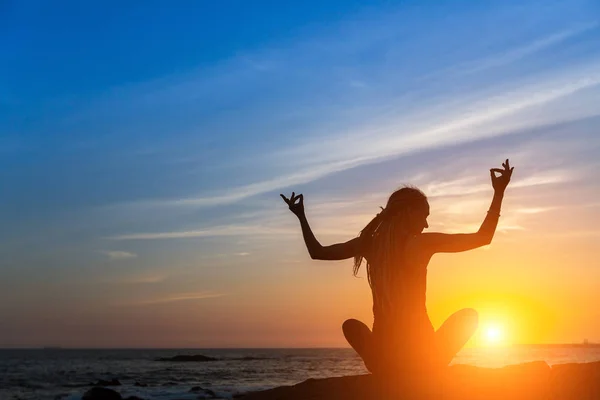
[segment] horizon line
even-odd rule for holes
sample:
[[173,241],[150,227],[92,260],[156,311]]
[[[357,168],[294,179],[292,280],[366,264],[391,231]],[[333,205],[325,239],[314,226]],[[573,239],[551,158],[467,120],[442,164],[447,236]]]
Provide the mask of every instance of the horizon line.
[[[76,347],[54,346],[20,346],[10,347],[0,346],[0,350],[93,350],[304,350],[349,349],[353,348],[349,346],[322,346],[300,347],[289,347],[285,346],[275,347],[182,347]],[[465,349],[476,348],[498,348],[521,347],[600,347],[600,342],[591,342],[585,343],[580,342],[576,343],[518,343],[501,345],[465,347]]]

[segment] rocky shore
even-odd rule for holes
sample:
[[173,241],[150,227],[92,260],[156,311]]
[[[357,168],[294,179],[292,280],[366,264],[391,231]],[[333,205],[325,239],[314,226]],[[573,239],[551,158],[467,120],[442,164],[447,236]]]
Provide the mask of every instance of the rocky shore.
[[524,400],[567,400],[571,399],[584,400],[600,399],[600,362],[580,364],[564,364],[551,367],[542,361],[494,369],[460,365],[451,366],[444,377],[423,377],[401,384],[397,382],[377,382],[373,375],[364,375],[322,379],[311,379],[293,386],[275,388],[270,390],[248,394],[243,400],[337,400],[356,400],[392,398],[399,399],[432,399],[491,400],[495,399]]
[[[550,367],[544,362],[533,362],[499,368],[484,368],[465,365],[455,365],[450,367],[443,376],[420,377],[401,382],[386,382],[378,381],[371,374],[319,379],[310,379],[292,386],[285,386],[247,394],[239,398],[243,400],[375,400],[391,398],[396,399],[429,399],[494,400],[498,399],[519,400],[585,400],[600,399],[600,362],[563,364]],[[123,400],[118,392],[108,388],[93,387],[83,395],[82,400]],[[213,393],[198,390],[198,398],[217,398]],[[128,400],[141,400],[134,396]]]

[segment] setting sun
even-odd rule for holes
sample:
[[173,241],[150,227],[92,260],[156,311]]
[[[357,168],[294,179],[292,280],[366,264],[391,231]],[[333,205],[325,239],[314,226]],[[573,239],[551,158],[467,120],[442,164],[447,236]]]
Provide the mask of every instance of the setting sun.
[[492,325],[487,327],[484,332],[484,336],[486,344],[491,345],[495,345],[501,343],[503,340],[503,333],[501,327],[500,327],[496,325]]

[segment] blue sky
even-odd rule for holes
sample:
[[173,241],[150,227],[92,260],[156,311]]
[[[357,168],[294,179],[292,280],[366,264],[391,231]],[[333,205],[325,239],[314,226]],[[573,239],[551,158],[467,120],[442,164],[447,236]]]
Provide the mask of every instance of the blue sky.
[[[0,334],[0,345],[32,345],[63,341],[76,345],[132,345],[118,328],[107,326],[106,342],[92,336],[94,319],[122,320],[127,304],[174,304],[209,301],[221,311],[277,282],[309,281],[295,265],[307,262],[297,225],[278,197],[279,192],[304,191],[309,215],[324,242],[352,238],[398,185],[409,182],[423,188],[441,212],[431,226],[443,230],[475,229],[487,198],[487,170],[509,156],[518,169],[512,217],[504,220],[505,231],[550,232],[578,231],[586,238],[597,238],[598,229],[589,222],[598,217],[598,123],[600,119],[600,4],[593,1],[556,2],[407,2],[309,1],[287,6],[278,2],[112,2],[75,2],[11,1],[0,4],[0,182],[0,240],[0,318],[11,322],[12,330]],[[547,226],[522,218],[565,206],[579,207],[568,224]],[[236,336],[223,341],[198,329],[204,341],[178,337],[177,343],[206,345],[253,344]],[[257,313],[274,299],[251,303]],[[148,339],[147,345],[168,343],[166,338]],[[50,327],[46,336],[35,333],[42,325]],[[64,321],[78,321],[73,329],[65,328]]]

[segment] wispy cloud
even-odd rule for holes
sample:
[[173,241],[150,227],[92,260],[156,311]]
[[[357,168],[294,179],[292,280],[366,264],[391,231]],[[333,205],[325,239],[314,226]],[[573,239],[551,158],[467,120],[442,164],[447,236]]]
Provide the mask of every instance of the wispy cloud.
[[[479,176],[467,176],[452,180],[435,181],[424,186],[424,189],[430,198],[440,197],[461,196],[490,191],[490,182],[482,183]],[[511,189],[516,188],[525,188],[543,185],[562,183],[574,179],[577,175],[576,171],[565,169],[550,170],[542,171],[526,177],[513,179],[510,185]]]
[[178,231],[166,232],[142,233],[136,233],[112,236],[108,239],[120,240],[162,239],[195,238],[207,237],[226,236],[261,235],[287,235],[292,231],[279,228],[269,228],[261,226],[243,225],[225,225],[223,226],[211,227],[199,230]]
[[[407,116],[387,124],[377,121],[369,128],[356,132],[346,132],[342,135],[332,135],[326,139],[317,143],[313,142],[291,149],[285,149],[285,156],[311,159],[322,163],[323,172],[336,172],[337,168],[327,171],[326,165],[338,166],[342,162],[349,163],[348,167],[367,164],[423,150],[460,144],[478,140],[516,133],[520,130],[563,122],[563,114],[538,116],[540,107],[571,95],[579,91],[597,86],[600,82],[600,62],[597,61],[571,71],[552,74],[541,79],[537,78],[533,81],[502,86],[480,96],[477,100],[460,106],[454,106],[443,114],[430,112],[425,109],[418,113],[426,121],[413,121]],[[529,110],[537,117],[534,121],[530,119]]]
[[[585,89],[593,88],[600,84],[600,62],[593,62],[566,72],[555,73],[524,85],[498,88],[495,93],[485,93],[479,100],[447,112],[444,117],[431,113],[429,123],[400,119],[391,123],[376,122],[372,127],[356,132],[346,132],[291,148],[281,149],[278,157],[285,159],[295,159],[308,160],[308,164],[297,172],[229,189],[215,194],[174,200],[141,202],[153,205],[186,206],[212,206],[232,203],[267,192],[307,183],[341,171],[386,160],[424,150],[456,145],[489,138],[511,134],[541,126],[563,122],[585,116],[600,114],[600,110],[590,111],[588,107],[583,107],[580,115],[570,109],[540,116],[542,108]],[[419,115],[428,116],[427,110]]]
[[201,292],[195,292],[193,293],[180,293],[158,298],[136,301],[126,304],[128,305],[137,306],[141,306],[163,304],[185,301],[203,300],[205,299],[221,297],[227,295],[223,293]]
[[[297,235],[297,229],[275,228],[251,225],[225,225],[221,226],[211,227],[199,230],[161,232],[145,232],[111,236],[107,239],[116,240],[140,240],[163,239],[200,238],[205,237],[236,236],[254,236],[267,235],[278,236]],[[325,235],[335,235],[347,232],[343,230],[329,229],[320,232]]]
[[[443,216],[459,215],[468,215],[487,206],[492,188],[487,170],[477,175],[464,175],[452,179],[453,171],[462,170],[459,166],[462,161],[453,160],[443,164],[438,171],[433,171],[432,175],[440,178],[420,186],[435,205],[435,213],[443,217],[439,221],[454,230],[463,228],[462,222],[449,220]],[[239,236],[255,237],[260,236],[295,236],[299,233],[296,226],[289,225],[281,217],[286,211],[283,202],[280,213],[274,214],[271,205],[250,213],[231,214],[227,217],[244,221],[233,224],[205,227],[201,229],[163,232],[140,232],[110,236],[110,240],[149,240]],[[330,198],[319,196],[310,199],[309,214],[319,221],[321,228],[315,230],[321,236],[338,236],[353,237],[378,211],[380,205],[384,205],[390,191],[361,193],[348,198]],[[545,168],[540,171],[527,169],[529,175],[513,177],[510,187],[511,190],[555,185],[572,181],[578,178],[581,172],[575,167],[570,168]],[[523,207],[514,211],[520,214],[530,214],[548,211],[552,207]],[[521,150],[525,152],[523,158],[530,158],[526,147],[521,146]],[[521,226],[515,222],[510,222],[510,226]],[[236,254],[222,254],[222,257],[229,257]],[[498,228],[509,231],[510,227]],[[536,167],[547,167],[544,163]],[[427,177],[418,178],[428,181]]]
[[534,41],[522,46],[510,50],[503,53],[468,64],[465,64],[452,68],[462,74],[478,72],[491,68],[509,64],[533,54],[551,47],[590,30],[598,28],[598,23],[590,23],[570,29],[558,32]]
[[354,79],[349,81],[349,85],[352,87],[362,89],[367,88],[370,86],[365,82],[360,80],[356,80]]
[[567,230],[559,232],[551,232],[553,231],[545,232],[540,232],[539,236],[551,238],[593,238],[600,237],[600,230]]
[[111,260],[123,260],[128,259],[137,258],[137,254],[129,252],[123,251],[102,251],[100,252],[104,254]]
[[343,171],[356,166],[361,165],[361,160],[357,159],[331,163],[327,165],[319,166],[289,175],[275,178],[264,181],[238,187],[228,190],[224,193],[205,197],[199,197],[162,201],[141,201],[136,204],[160,206],[192,206],[205,207],[229,204],[257,195],[268,192],[273,190],[310,182],[335,172]]
[[135,284],[152,284],[164,282],[167,278],[167,275],[161,274],[157,274],[153,275],[149,275],[137,276],[129,278],[119,281],[120,283]]
[[[481,222],[476,223],[456,223],[448,224],[443,228],[444,232],[449,233],[470,233],[477,232],[481,226]],[[521,225],[514,223],[510,221],[500,221],[497,227],[496,231],[499,232],[525,231],[527,229]]]
[[526,207],[524,208],[518,208],[514,210],[514,212],[522,214],[536,214],[543,213],[554,210],[558,207]]

